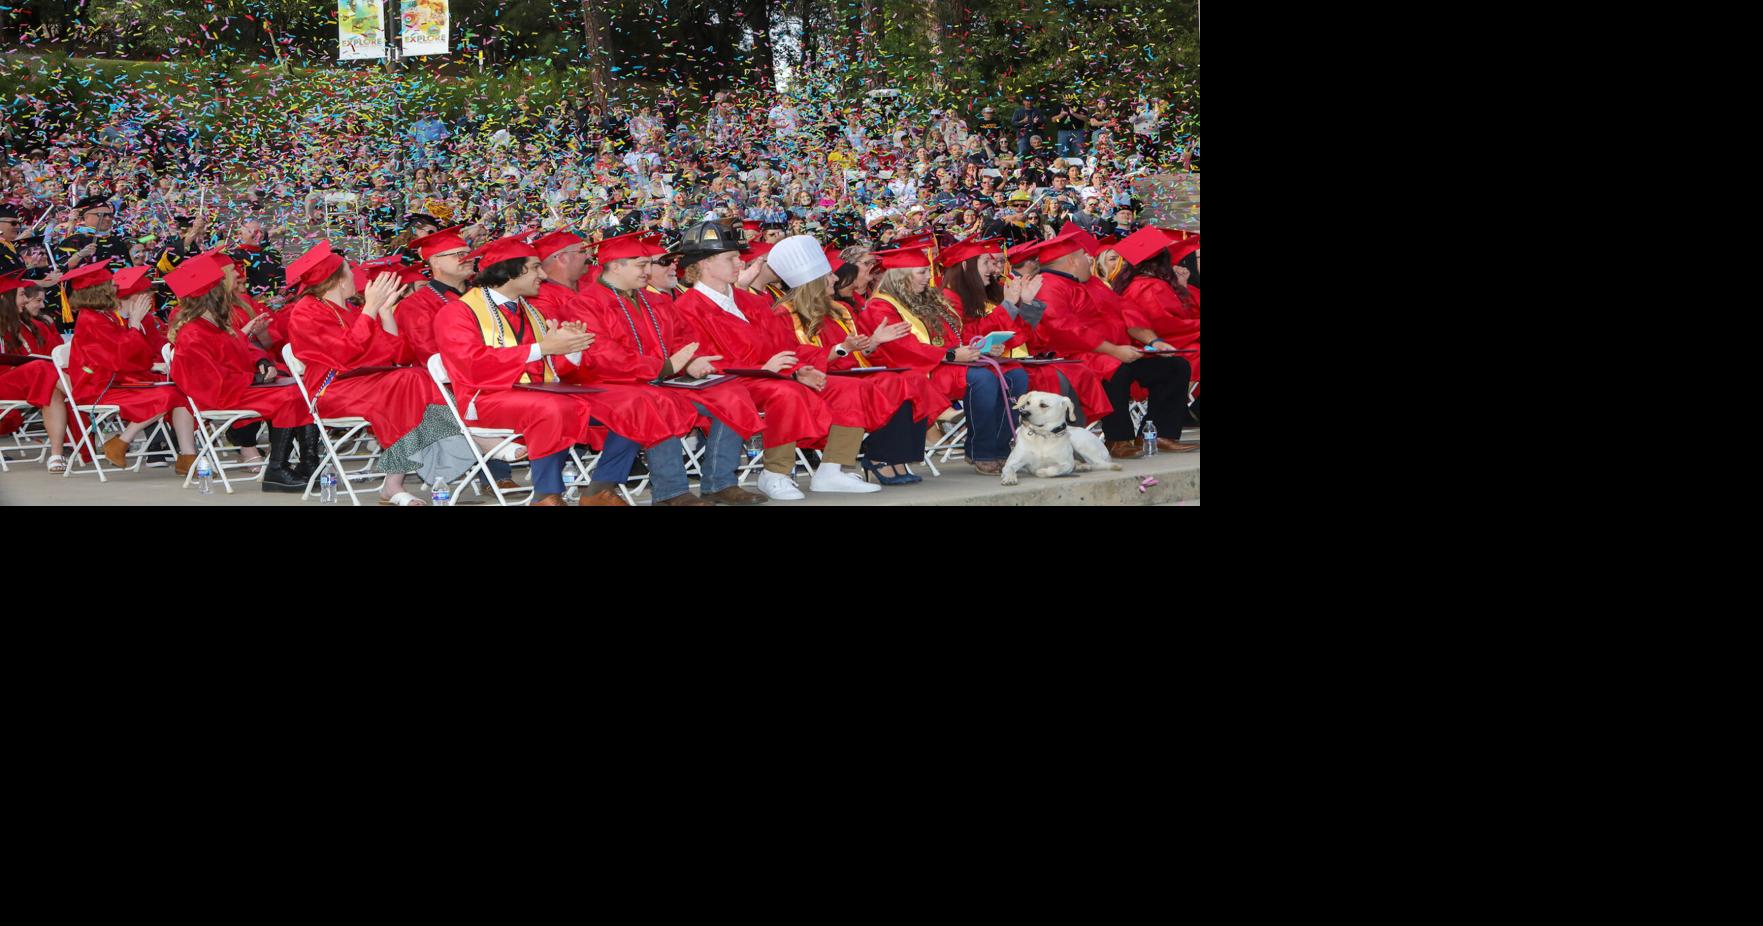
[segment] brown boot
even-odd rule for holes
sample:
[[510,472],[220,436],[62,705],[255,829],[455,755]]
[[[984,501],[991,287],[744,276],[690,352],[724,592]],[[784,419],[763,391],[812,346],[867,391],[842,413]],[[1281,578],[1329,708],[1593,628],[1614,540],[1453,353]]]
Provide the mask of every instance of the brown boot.
[[512,479],[498,480],[497,486],[504,491],[514,490],[524,488],[516,481]]
[[702,499],[688,491],[681,495],[666,500],[655,502],[654,505],[658,507],[716,507],[713,502]]
[[565,507],[566,505],[561,494],[547,494],[541,496],[530,504],[534,507]]
[[602,491],[591,495],[584,494],[578,503],[579,507],[630,507],[629,503],[625,501],[615,489]]
[[178,476],[187,475],[197,459],[197,455],[186,455],[180,454],[175,459],[174,470]]
[[107,460],[113,467],[122,468],[127,465],[127,454],[130,445],[119,437],[113,437],[103,445],[101,449]]
[[1159,452],[1179,453],[1196,452],[1201,448],[1198,442],[1180,442],[1174,439],[1159,437],[1156,442]]
[[743,506],[763,504],[770,500],[765,495],[745,489],[739,486],[733,486],[715,493],[705,496],[717,505],[738,506]]
[[975,469],[979,474],[989,476],[995,476],[1001,474],[1004,468],[1005,461],[1001,460],[989,460],[985,461],[971,461]]
[[1144,452],[1141,443],[1135,440],[1109,442],[1107,446],[1110,456],[1114,459],[1136,459],[1142,457]]

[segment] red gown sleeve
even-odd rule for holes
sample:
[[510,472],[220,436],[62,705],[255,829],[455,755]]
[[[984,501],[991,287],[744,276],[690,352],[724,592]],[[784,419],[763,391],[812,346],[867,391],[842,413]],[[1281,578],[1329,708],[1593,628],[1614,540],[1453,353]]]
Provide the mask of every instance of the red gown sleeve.
[[[919,340],[913,333],[881,345],[868,355],[872,361],[885,366],[910,368],[923,371],[942,363],[947,350],[952,349],[953,345],[943,348],[938,348]],[[867,333],[872,333],[882,327],[902,321],[891,305],[883,300],[876,299],[869,302],[865,308],[860,324]]]
[[146,334],[134,329],[120,327],[100,310],[90,309],[81,312],[76,325],[75,335],[80,357],[77,366],[91,367],[94,376],[108,377],[112,375],[147,377],[152,365],[162,360]]
[[1074,357],[1094,351],[1107,339],[1087,324],[1087,295],[1074,284],[1064,283],[1056,287],[1051,279],[1042,289],[1038,297],[1048,305],[1036,330],[1051,349],[1063,357]]
[[360,367],[395,363],[400,347],[391,343],[392,336],[386,333],[377,319],[368,317],[364,312],[356,313],[346,329],[340,328],[332,308],[309,296],[289,310],[294,315],[290,322],[291,339],[297,358],[321,377],[324,371],[344,372]]

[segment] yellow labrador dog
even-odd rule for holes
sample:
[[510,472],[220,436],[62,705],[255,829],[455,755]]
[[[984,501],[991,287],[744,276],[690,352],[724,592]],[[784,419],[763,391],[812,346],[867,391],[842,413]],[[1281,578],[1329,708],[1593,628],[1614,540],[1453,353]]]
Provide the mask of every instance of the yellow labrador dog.
[[[1119,464],[1113,463],[1103,442],[1087,430],[1074,426],[1077,419],[1072,401],[1065,396],[1043,392],[1029,392],[1020,397],[1014,405],[1020,420],[1015,446],[1002,471],[1001,482],[1005,486],[1018,484],[1017,471],[1026,469],[1042,479],[1086,471],[1123,469]],[[1085,462],[1075,462],[1078,456]]]

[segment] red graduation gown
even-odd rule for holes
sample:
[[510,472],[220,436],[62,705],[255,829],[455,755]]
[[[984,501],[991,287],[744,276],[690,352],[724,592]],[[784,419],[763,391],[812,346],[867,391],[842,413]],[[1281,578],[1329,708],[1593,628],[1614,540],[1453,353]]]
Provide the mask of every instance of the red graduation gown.
[[1113,377],[1121,361],[1093,351],[1105,341],[1118,345],[1131,345],[1125,322],[1117,310],[1118,299],[1098,305],[1093,293],[1071,278],[1050,271],[1041,273],[1043,283],[1037,298],[1047,305],[1040,324],[1030,329],[1029,349],[1037,354],[1051,350],[1058,356],[1080,360],[1104,380]]
[[[232,311],[231,321],[233,329],[242,335],[246,327],[259,316],[271,314],[269,309],[247,294],[240,293],[239,298],[243,301],[243,305],[235,304]],[[286,344],[285,337],[278,341],[276,337],[276,317],[272,316],[268,330],[271,340],[270,348],[261,348],[255,340],[246,340],[247,347],[254,353],[268,359],[279,368],[284,367],[280,349]]]
[[[927,421],[939,416],[951,406],[948,399],[938,392],[927,377],[915,371],[904,373],[869,374],[859,377],[837,377],[833,379],[847,379],[862,385],[866,430],[874,431],[884,427],[903,403],[912,401],[914,421]],[[781,302],[776,308],[790,322],[798,343],[798,355],[802,362],[829,371],[881,366],[862,353],[854,351],[843,357],[836,356],[833,350],[853,334],[860,333],[855,319],[841,318],[834,314],[824,318],[820,329],[813,337],[808,334],[804,322]]]
[[[43,408],[53,401],[53,394],[59,379],[50,361],[31,361],[17,366],[0,367],[0,400],[29,402],[33,407]],[[5,352],[38,354],[47,356],[63,341],[55,328],[40,319],[26,319],[19,332],[19,342],[5,345]],[[15,412],[0,420],[0,434],[10,434],[22,425],[23,417]]]
[[[968,366],[944,363],[945,352],[965,345],[962,329],[949,327],[948,322],[922,319],[927,326],[936,325],[941,331],[944,343],[939,347],[917,337],[917,332],[879,346],[869,354],[872,361],[887,366],[912,368],[927,376],[938,394],[951,401],[963,399],[966,390]],[[857,321],[866,334],[873,334],[879,328],[904,321],[893,304],[877,296],[869,300]]]
[[296,386],[252,386],[256,365],[263,354],[235,330],[223,331],[206,318],[185,324],[179,331],[171,368],[172,380],[205,411],[250,409],[261,414],[276,428],[295,428],[313,423],[310,413]]
[[[731,292],[746,321],[726,311],[694,288],[674,301],[681,322],[689,322],[694,329],[700,353],[721,356],[716,368],[760,368],[779,351],[799,349],[789,323],[773,311],[768,299],[735,289]],[[823,442],[833,423],[832,411],[822,395],[793,380],[743,378],[742,383],[765,416],[764,443],[767,448],[792,443],[816,447]],[[829,378],[829,385],[841,378]]]
[[435,292],[439,284],[425,283],[417,287],[415,292],[398,302],[395,308],[395,319],[401,333],[418,357],[425,359],[440,351],[433,330],[436,314],[454,297],[449,293],[443,294]]
[[[658,378],[667,358],[680,347],[697,339],[695,329],[681,326],[669,296],[644,291],[634,306],[600,283],[585,284],[579,292],[546,281],[534,303],[544,311],[553,306],[560,316],[582,321],[598,338],[569,380],[586,384],[647,384]],[[696,414],[694,403],[700,403],[745,441],[764,427],[754,400],[741,381],[729,381],[703,390],[685,390],[656,386]],[[710,353],[701,346],[699,354]]]
[[1174,290],[1166,283],[1152,277],[1139,276],[1131,282],[1123,295],[1127,305],[1125,313],[1129,326],[1150,328],[1171,347],[1179,349],[1194,349],[1194,353],[1180,354],[1192,365],[1192,379],[1198,382],[1200,370],[1200,324],[1196,310],[1190,318],[1189,310]]
[[127,388],[125,384],[136,382],[164,382],[166,376],[151,370],[152,365],[162,362],[161,348],[165,342],[150,317],[143,322],[144,331],[131,328],[117,312],[91,308],[79,312],[72,343],[69,371],[77,403],[115,405],[120,407],[122,420],[129,422],[145,421],[177,408],[188,408],[183,393],[174,386],[158,386],[147,388]]
[[313,393],[319,414],[325,418],[360,417],[367,419],[381,447],[390,447],[420,424],[428,406],[444,402],[426,369],[419,366],[333,381],[325,388],[326,377],[333,372],[339,374],[361,367],[417,364],[422,362],[402,337],[385,332],[379,319],[368,317],[359,307],[338,305],[308,294],[288,309],[290,341],[296,357],[306,366],[306,388]]
[[[659,390],[603,385],[604,392],[590,395],[554,395],[515,389],[523,373],[534,383],[544,383],[546,358],[560,377],[567,377],[576,367],[564,355],[526,361],[539,337],[529,324],[518,346],[499,348],[487,345],[474,311],[463,302],[454,298],[436,316],[434,333],[453,385],[455,399],[470,425],[520,430],[531,458],[549,456],[582,442],[601,450],[608,430],[647,447],[669,438],[685,436],[696,423],[696,412],[682,407]],[[505,313],[512,334],[520,328]],[[549,318],[548,324],[567,319]]]

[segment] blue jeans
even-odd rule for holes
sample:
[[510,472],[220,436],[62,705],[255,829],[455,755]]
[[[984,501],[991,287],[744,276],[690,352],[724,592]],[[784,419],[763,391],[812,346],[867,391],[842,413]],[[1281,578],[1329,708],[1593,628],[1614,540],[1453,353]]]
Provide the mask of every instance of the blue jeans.
[[1028,156],[1030,147],[1030,140],[1029,136],[1025,135],[1018,138],[1016,156],[1019,158]]
[[[1002,461],[1008,458],[1011,447],[1012,429],[1016,420],[1015,412],[1010,407],[1015,398],[1029,391],[1027,373],[1019,367],[1005,372],[1005,380],[1010,392],[1011,402],[1005,402],[996,375],[987,367],[974,367],[969,369],[965,402],[969,432],[966,442],[967,459],[979,461]],[[1004,419],[1006,414],[1010,415],[1009,423]]]
[[1084,131],[1058,131],[1055,150],[1065,157],[1079,157],[1079,149],[1084,140]]
[[530,467],[535,495],[561,495],[564,490],[562,474],[565,462],[569,460],[569,452],[565,450],[545,457],[530,460]]
[[642,448],[635,441],[616,434],[609,434],[591,476],[591,481],[600,482],[623,483],[628,479],[638,452]]
[[[701,495],[711,495],[736,485],[736,468],[745,458],[743,443],[739,436],[720,421],[712,419],[712,425],[706,437],[704,455],[701,461]],[[673,438],[650,447],[647,457],[652,484],[651,488],[653,500],[657,502],[688,494],[689,488],[684,463],[684,450],[679,439]],[[699,413],[708,415],[708,411],[700,404]]]

